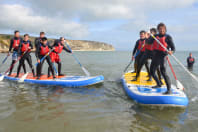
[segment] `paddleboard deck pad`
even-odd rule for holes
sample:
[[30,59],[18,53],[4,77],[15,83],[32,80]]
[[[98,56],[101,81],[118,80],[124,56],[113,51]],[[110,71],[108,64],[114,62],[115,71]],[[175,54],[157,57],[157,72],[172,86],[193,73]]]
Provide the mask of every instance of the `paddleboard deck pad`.
[[166,106],[182,107],[186,107],[188,104],[188,99],[184,92],[176,88],[176,86],[172,85],[171,86],[171,94],[166,94],[168,95],[162,94],[167,91],[167,89],[165,85],[164,80],[162,80],[163,84],[162,87],[158,88],[153,88],[151,87],[156,85],[156,84],[153,78],[152,81],[147,81],[148,79],[148,74],[145,72],[141,72],[140,77],[136,80],[138,81],[130,81],[133,80],[135,77],[136,73],[128,72],[123,75],[121,80],[125,91],[128,96],[136,102],[140,104],[147,105]]
[[[102,75],[100,76],[89,77],[83,76],[56,76],[56,79],[53,79],[51,75],[51,77],[46,76],[48,75],[42,75],[37,81],[37,77],[32,77],[34,76],[30,73],[29,72],[25,80],[23,81],[26,83],[38,84],[45,85],[56,85],[68,87],[80,87],[92,85],[103,82],[104,81],[104,77]],[[18,78],[14,77],[16,76],[16,73],[11,74],[13,75],[7,76],[7,75],[3,78],[5,79],[13,81],[19,81],[19,80],[24,74],[21,73]]]

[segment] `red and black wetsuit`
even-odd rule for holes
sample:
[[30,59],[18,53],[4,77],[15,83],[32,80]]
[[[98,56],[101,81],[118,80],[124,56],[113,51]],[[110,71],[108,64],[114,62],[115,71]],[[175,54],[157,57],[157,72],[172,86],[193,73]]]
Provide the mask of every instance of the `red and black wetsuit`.
[[189,69],[192,69],[193,67],[194,62],[195,64],[195,58],[191,57],[188,57],[187,60],[187,65]]
[[[50,47],[47,45],[45,45],[41,43],[38,45],[37,44],[36,55],[37,60],[43,58],[46,54],[50,52]],[[40,78],[41,74],[42,66],[44,61],[47,60],[48,66],[49,64],[50,71],[51,71],[54,78],[55,78],[54,70],[53,67],[50,56],[48,55],[44,60],[37,65],[37,77]]]
[[24,65],[25,65],[25,61],[26,59],[29,65],[32,70],[33,76],[35,76],[34,68],[33,68],[31,55],[30,54],[31,49],[33,49],[33,45],[32,45],[31,41],[27,40],[29,41],[25,41],[23,40],[22,44],[19,46],[21,54],[23,54],[22,58],[20,60],[19,65],[17,71],[17,78],[20,72],[21,66]]
[[[145,39],[140,39],[136,41],[136,44],[133,51],[132,56],[133,56],[138,52],[139,52],[137,56],[135,57],[135,61],[134,65],[135,71],[137,74],[137,70],[139,63],[140,65],[140,59],[143,55],[146,49],[145,44]],[[149,68],[148,63],[145,63],[145,66],[147,70],[147,72],[149,72]]]
[[[58,74],[59,76],[63,75],[61,72],[61,64],[62,66],[61,61],[59,54],[63,51],[61,50],[64,50],[69,53],[71,53],[71,51],[64,46],[60,41],[55,41],[54,45],[52,47],[54,50],[51,52],[50,57],[52,61],[52,63],[56,62],[58,65]],[[48,76],[50,76],[50,68],[48,68]]]
[[[22,38],[18,37],[15,37],[10,40],[9,52],[13,51],[13,55],[16,54],[17,54],[17,56],[20,54],[20,48],[19,48],[22,42]],[[14,65],[17,59],[15,59],[19,57],[15,57],[13,59],[12,57],[12,62],[10,66],[11,67],[8,75],[11,75],[12,71],[14,67]],[[26,69],[24,64],[23,67],[24,71],[26,74]]]
[[167,34],[164,35],[158,34],[154,36],[167,48],[165,49],[153,38],[152,37],[148,38],[146,42],[149,44],[151,44],[153,43],[154,48],[153,46],[153,48],[155,52],[155,54],[153,56],[150,69],[151,73],[151,74],[156,82],[158,86],[161,86],[161,84],[155,73],[157,68],[160,66],[160,70],[163,77],[166,83],[168,92],[170,92],[171,84],[171,82],[169,76],[167,75],[166,68],[166,57],[168,54],[166,50],[166,49],[170,50],[174,52],[175,51],[175,47],[171,36]]

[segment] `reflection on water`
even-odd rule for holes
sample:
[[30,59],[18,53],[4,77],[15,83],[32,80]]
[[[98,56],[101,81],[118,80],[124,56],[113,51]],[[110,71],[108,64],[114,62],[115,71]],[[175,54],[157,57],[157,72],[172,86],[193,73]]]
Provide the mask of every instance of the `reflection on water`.
[[[0,82],[0,132],[131,132],[143,132],[176,131],[181,132],[194,131],[198,131],[198,112],[197,108],[198,100],[198,96],[197,83],[183,71],[183,69],[173,62],[173,65],[176,73],[179,80],[184,84],[186,93],[189,98],[190,103],[187,109],[167,108],[156,107],[152,108],[138,105],[127,97],[120,82],[122,71],[129,60],[124,58],[129,58],[130,53],[122,52],[79,52],[77,54],[82,62],[92,75],[104,75],[105,81],[103,84],[81,88],[68,88],[57,86],[44,86],[29,84],[22,84],[6,81]],[[78,73],[80,75],[84,74],[76,63],[66,63],[69,62],[73,62],[73,58],[69,56],[62,56],[64,65],[63,70],[67,75]],[[198,73],[196,63],[195,65],[193,73]],[[173,76],[171,77],[173,84],[174,82]],[[184,55],[176,54],[180,57]],[[86,60],[84,57],[86,54]]]

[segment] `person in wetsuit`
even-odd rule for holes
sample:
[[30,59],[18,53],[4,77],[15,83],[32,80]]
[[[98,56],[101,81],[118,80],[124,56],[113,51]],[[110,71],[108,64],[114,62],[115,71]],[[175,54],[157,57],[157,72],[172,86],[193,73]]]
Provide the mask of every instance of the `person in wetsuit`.
[[[157,84],[158,85],[151,87],[153,88],[157,88],[161,87],[162,84],[160,82],[155,73],[157,68],[160,66],[160,70],[163,77],[165,81],[167,87],[167,91],[164,93],[162,94],[170,94],[171,92],[171,82],[169,77],[166,71],[166,63],[167,59],[166,58],[168,54],[172,55],[175,51],[175,47],[171,36],[165,33],[167,32],[166,28],[166,25],[164,23],[160,23],[159,25],[158,23],[157,29],[159,33],[160,34],[155,35],[156,39],[158,39],[162,44],[165,48],[162,47],[155,39],[150,36],[146,41],[146,43],[151,44],[153,44],[154,47],[153,48],[155,52],[155,54],[153,56],[150,69],[152,77],[153,77]],[[166,49],[170,50],[168,51],[168,53]]]
[[[22,42],[22,38],[20,37],[20,33],[17,29],[14,33],[14,38],[11,39],[10,44],[8,55],[8,57],[13,49],[12,60],[10,67],[10,70],[8,75],[10,76],[14,67],[14,65],[16,62],[19,56],[20,52],[19,46],[20,46]],[[26,73],[26,70],[25,65],[23,65],[24,73]]]
[[193,56],[192,58],[192,53],[190,53],[188,58],[187,59],[187,65],[189,70],[192,70],[193,68],[193,66],[195,62],[195,58]]
[[[55,41],[53,47],[52,45],[53,51],[50,53],[50,57],[53,64],[54,62],[58,64],[58,76],[63,76],[65,75],[61,73],[61,64],[62,66],[61,61],[59,54],[63,51],[61,50],[64,50],[69,53],[72,53],[72,51],[66,48],[64,44],[65,40],[64,37],[60,37],[60,39]],[[48,77],[50,77],[50,68],[48,68]]]
[[19,65],[17,70],[17,74],[16,77],[19,77],[20,69],[21,71],[21,66],[25,65],[25,61],[26,59],[29,65],[32,70],[33,77],[35,77],[35,75],[34,68],[33,68],[31,55],[30,54],[32,48],[33,50],[33,46],[30,40],[29,39],[29,35],[27,34],[24,35],[24,40],[23,40],[21,45],[19,47],[21,55],[23,54],[22,58],[20,60]]
[[[135,69],[133,73],[136,73],[137,76],[137,68],[140,63],[140,61],[139,63],[140,59],[144,53],[145,51],[145,46],[146,32],[142,30],[141,32],[140,30],[140,40],[139,38],[136,42],[136,44],[133,50],[132,56],[132,60],[134,60],[135,58],[134,69]],[[146,62],[145,65],[148,73],[149,73],[149,69],[148,62]],[[135,81],[138,79],[136,78],[131,81]]]
[[[37,79],[40,79],[42,67],[43,63],[39,60],[42,58],[47,54],[50,52],[50,47],[47,45],[48,41],[47,43],[47,39],[48,38],[44,37],[42,39],[41,37],[41,42],[38,46],[37,44],[36,55],[36,56],[38,64],[37,69]],[[49,55],[48,56],[47,55],[43,61],[44,62],[46,60],[50,68],[50,70],[52,73],[54,79],[56,78],[54,72],[53,66]]]
[[[153,48],[153,44],[147,44],[146,42],[145,47],[145,51],[143,55],[141,56],[137,69],[136,79],[133,80],[137,80],[138,76],[139,78],[140,72],[141,70],[143,65],[146,63],[148,63],[148,59],[152,59],[154,53]],[[155,28],[151,28],[150,31],[153,35],[157,34],[157,30]],[[149,79],[146,81],[152,81],[152,77],[149,69],[148,72],[149,70],[148,75]],[[158,67],[157,70],[157,71],[160,82],[161,82],[161,77],[160,72]],[[146,37],[147,38],[151,35],[149,34],[147,34]]]

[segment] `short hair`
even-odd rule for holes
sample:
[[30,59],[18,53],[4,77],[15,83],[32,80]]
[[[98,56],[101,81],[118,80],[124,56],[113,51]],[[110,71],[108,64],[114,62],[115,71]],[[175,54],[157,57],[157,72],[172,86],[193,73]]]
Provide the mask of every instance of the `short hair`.
[[28,36],[29,38],[29,34],[24,34],[24,37]]
[[14,33],[14,34],[19,33],[19,30],[15,30]]
[[145,30],[141,30],[140,33],[140,34],[144,33],[145,35],[146,31]]
[[154,32],[157,33],[157,29],[156,28],[152,28],[151,27],[150,32]]
[[45,35],[45,32],[40,32],[40,35]]
[[165,24],[161,22],[161,23],[158,24],[157,29],[158,31],[160,27],[164,27],[167,32],[166,25]]
[[64,37],[60,37],[60,40],[65,39]]
[[47,37],[43,37],[42,39],[41,37],[41,41],[46,41],[47,39]]

